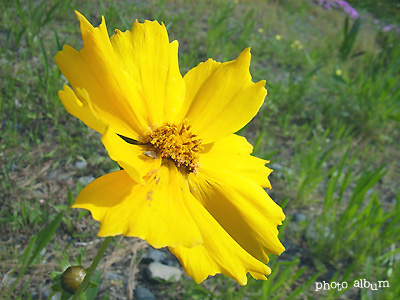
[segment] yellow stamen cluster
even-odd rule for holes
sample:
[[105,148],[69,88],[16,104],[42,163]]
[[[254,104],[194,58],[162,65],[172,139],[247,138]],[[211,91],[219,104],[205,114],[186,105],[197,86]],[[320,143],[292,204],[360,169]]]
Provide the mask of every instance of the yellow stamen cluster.
[[200,165],[199,157],[199,153],[203,148],[201,145],[201,141],[196,134],[192,133],[190,125],[187,124],[187,120],[184,120],[181,124],[177,125],[168,123],[152,131],[152,132],[149,136],[149,142],[155,149],[161,157],[173,160],[178,167],[184,166],[190,172],[197,173]]

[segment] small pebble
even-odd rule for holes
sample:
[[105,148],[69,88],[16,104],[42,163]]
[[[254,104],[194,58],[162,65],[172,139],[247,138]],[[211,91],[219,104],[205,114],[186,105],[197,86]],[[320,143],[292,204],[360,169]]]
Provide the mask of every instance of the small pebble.
[[75,167],[79,169],[83,169],[87,167],[87,162],[85,161],[78,161],[75,163]]
[[152,249],[151,249],[145,253],[143,257],[143,262],[147,263],[154,262],[163,262],[166,258],[166,253],[160,250]]
[[164,265],[158,262],[154,262],[149,265],[147,270],[148,272],[149,278],[156,281],[162,280],[163,281],[168,281],[175,282],[179,281],[182,275],[182,271],[179,269],[175,267]]
[[138,300],[156,300],[155,296],[146,288],[141,286],[137,286],[134,293],[135,295],[135,299]]
[[293,217],[293,221],[296,222],[301,222],[307,220],[307,216],[305,214],[296,212],[297,213],[294,213]]
[[93,176],[83,176],[78,179],[79,181],[82,185],[83,186],[85,186],[91,182],[95,179]]

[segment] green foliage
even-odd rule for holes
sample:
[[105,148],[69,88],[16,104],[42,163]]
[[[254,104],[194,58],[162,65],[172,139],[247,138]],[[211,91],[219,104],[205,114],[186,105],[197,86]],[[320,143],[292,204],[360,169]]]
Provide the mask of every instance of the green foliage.
[[22,254],[19,258],[17,263],[13,270],[14,272],[19,264],[21,268],[16,279],[7,292],[7,283],[2,293],[1,294],[3,299],[10,299],[18,282],[29,268],[39,256],[42,249],[48,244],[58,228],[62,220],[63,212],[61,212],[44,228],[40,232],[36,234],[31,238],[29,243]]
[[339,122],[348,124],[358,133],[370,139],[380,140],[390,138],[387,133],[399,125],[400,117],[400,83],[394,75],[400,71],[400,53],[397,47],[388,53],[380,53],[368,54],[363,58],[361,67],[356,70],[352,70],[352,78],[335,84],[337,96],[332,99],[324,99],[322,102],[323,112],[327,115],[325,119],[333,126]]
[[327,170],[324,166],[327,162],[333,151],[337,150],[335,145],[329,145],[328,147],[326,141],[329,134],[329,129],[321,136],[317,136],[314,132],[313,136],[307,145],[304,145],[304,136],[300,135],[296,142],[294,160],[297,165],[297,169],[293,177],[292,182],[298,182],[296,189],[297,190],[296,197],[297,204],[310,202],[311,194],[323,180],[330,176],[331,170]]
[[[385,169],[382,167],[377,170],[364,170],[356,182],[351,194],[347,200],[344,194],[348,187],[351,177],[354,177],[353,170],[349,169],[346,174],[342,174],[346,161],[346,156],[344,156],[336,172],[330,179],[325,200],[324,210],[315,223],[317,235],[315,248],[316,252],[322,255],[321,259],[329,257],[330,262],[342,259],[346,259],[356,253],[359,263],[362,264],[368,255],[375,252],[371,248],[376,246],[375,240],[385,233],[382,229],[393,231],[392,224],[387,222],[393,217],[391,213],[384,212],[376,194],[372,195],[370,201],[366,203],[366,193],[385,175]],[[392,239],[386,239],[385,242],[391,243]],[[343,176],[343,181],[339,183],[339,179]],[[335,191],[340,191],[336,198]],[[381,243],[380,247],[385,245]],[[368,231],[364,230],[368,227]]]
[[362,11],[363,10],[368,12],[374,15],[374,17],[378,18],[381,20],[388,22],[392,21],[397,22],[399,18],[400,14],[400,3],[397,1],[367,1],[351,0],[347,1],[355,8]]
[[[354,44],[359,32],[361,24],[361,19],[357,18],[354,22],[351,27],[351,29],[349,29],[349,17],[346,17],[345,21],[344,30],[344,35],[342,44],[339,50],[339,56],[341,60],[347,60],[353,48]],[[357,56],[363,53],[364,52],[360,52],[358,53],[353,55]]]

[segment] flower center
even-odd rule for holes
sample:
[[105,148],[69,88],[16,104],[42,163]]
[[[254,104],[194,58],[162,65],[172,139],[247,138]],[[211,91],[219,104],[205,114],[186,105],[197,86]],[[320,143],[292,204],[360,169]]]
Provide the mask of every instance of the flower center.
[[178,167],[185,166],[187,170],[196,174],[200,165],[199,153],[203,148],[201,145],[201,140],[191,131],[191,127],[187,123],[186,118],[181,124],[177,125],[168,123],[152,131],[152,132],[149,136],[149,142],[155,149],[159,156],[173,160]]

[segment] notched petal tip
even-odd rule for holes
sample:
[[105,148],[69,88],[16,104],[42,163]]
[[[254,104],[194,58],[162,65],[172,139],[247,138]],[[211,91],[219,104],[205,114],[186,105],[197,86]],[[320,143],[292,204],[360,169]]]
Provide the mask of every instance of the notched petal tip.
[[281,250],[278,251],[278,255],[280,255],[286,250],[284,246],[282,244]]
[[255,84],[265,87],[266,83],[266,80],[261,80]]
[[88,21],[84,15],[79,12],[80,11],[75,10],[75,13],[81,25],[81,30],[83,26],[84,28],[84,26],[89,28],[93,28],[93,27],[89,21]]
[[248,69],[250,65],[251,58],[250,47],[249,47],[245,49],[239,54],[239,55],[236,60],[232,61],[236,64],[241,67]]
[[[82,108],[84,105],[84,103],[82,101],[76,94],[76,92],[67,85],[63,85],[63,90],[59,90],[58,93],[58,95],[61,100],[61,101],[67,97],[71,97],[78,106],[78,107]],[[75,98],[74,95],[76,95],[77,96]]]
[[68,45],[63,45],[63,46],[62,50],[58,51],[54,57],[54,59],[59,68],[63,61],[63,60],[67,54],[67,53],[71,53],[75,54],[79,51],[76,51],[75,49]]
[[[79,12],[80,11],[75,10],[75,13],[80,23],[81,31],[83,34],[84,30],[85,30],[90,32],[94,30],[95,28],[87,19],[84,15]],[[102,30],[106,29],[105,18],[102,14],[100,26],[99,24],[98,28],[101,28],[101,30]]]
[[247,55],[250,55],[251,57],[251,47],[248,47],[244,49],[241,54],[243,54],[243,53]]
[[260,93],[260,97],[261,97],[265,98],[267,95],[267,89],[265,87],[266,81],[264,80],[260,80],[259,82],[255,83],[255,88],[258,88]]
[[82,32],[85,30],[83,29],[89,30],[89,31],[94,29],[94,28],[90,22],[86,19],[84,15],[77,11],[75,11],[76,16],[80,23],[81,31]]

